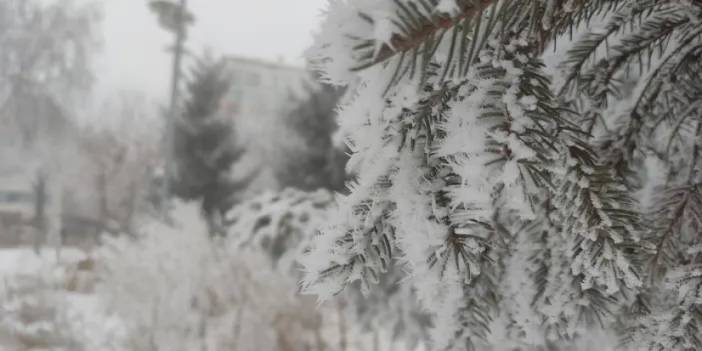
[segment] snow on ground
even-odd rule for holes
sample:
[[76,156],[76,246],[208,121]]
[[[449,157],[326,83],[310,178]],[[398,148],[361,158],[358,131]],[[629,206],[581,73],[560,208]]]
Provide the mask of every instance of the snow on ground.
[[35,253],[31,248],[14,248],[10,249],[0,249],[0,278],[12,275],[32,274],[37,272],[44,268],[57,266],[57,258],[60,266],[72,263],[76,263],[86,257],[86,253],[80,250],[71,248],[66,248],[61,250],[58,258],[54,250],[44,249],[39,253]]
[[44,349],[74,351],[78,350],[73,343],[80,339],[81,350],[100,351],[109,349],[101,343],[119,336],[122,329],[120,321],[106,316],[96,295],[92,294],[90,284],[86,284],[85,274],[90,275],[81,265],[90,256],[81,250],[70,248],[62,249],[59,255],[53,250],[42,250],[38,254],[31,248],[0,249],[0,350],[5,351]]

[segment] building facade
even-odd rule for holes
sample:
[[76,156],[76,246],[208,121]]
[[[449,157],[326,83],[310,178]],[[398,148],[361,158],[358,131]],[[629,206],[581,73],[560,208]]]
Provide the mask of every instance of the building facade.
[[298,141],[286,131],[285,120],[287,113],[294,104],[307,96],[310,89],[314,84],[309,73],[303,68],[253,59],[237,57],[229,57],[226,62],[231,81],[231,88],[223,102],[222,111],[232,118],[241,144],[247,148],[247,153],[234,174],[244,176],[248,172],[256,171],[260,173],[252,187],[253,191],[278,187],[271,170],[284,156],[282,152]]

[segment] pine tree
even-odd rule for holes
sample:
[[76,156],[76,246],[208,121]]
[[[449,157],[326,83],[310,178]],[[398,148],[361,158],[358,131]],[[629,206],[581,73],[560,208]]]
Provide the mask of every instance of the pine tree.
[[[701,217],[700,180],[702,21],[702,2],[663,0],[357,0],[332,3],[310,56],[328,83],[350,87],[352,98],[339,107],[339,119],[352,153],[347,168],[356,175],[350,194],[339,199],[341,210],[316,239],[306,261],[305,290],[326,298],[358,280],[368,290],[399,264],[407,273],[406,279],[426,308],[433,313],[432,349],[481,349],[485,347],[564,347],[594,329],[616,330],[627,349],[674,350],[701,350],[702,292],[700,243]],[[640,195],[649,191],[658,199],[650,211]],[[657,172],[666,174],[658,190],[651,191]],[[657,159],[659,169],[644,166]]]
[[236,143],[233,122],[231,118],[221,113],[220,102],[229,89],[229,83],[225,73],[225,62],[205,58],[197,63],[192,71],[192,75],[187,87],[189,94],[186,100],[181,119],[176,120],[174,134],[174,146],[176,173],[171,185],[171,192],[182,199],[200,201],[202,212],[212,227],[213,232],[220,232],[222,216],[235,203],[237,194],[246,187],[252,176],[237,180],[231,176],[231,169],[244,153],[244,149]]
[[315,86],[306,86],[309,95],[299,101],[295,102],[285,121],[288,126],[301,141],[301,147],[294,150],[288,151],[288,156],[277,172],[277,176],[282,186],[289,186],[304,190],[311,190],[322,188],[339,191],[343,190],[345,174],[343,169],[346,159],[344,151],[334,145],[333,137],[337,129],[337,125],[334,118],[334,110],[344,91],[329,85]]

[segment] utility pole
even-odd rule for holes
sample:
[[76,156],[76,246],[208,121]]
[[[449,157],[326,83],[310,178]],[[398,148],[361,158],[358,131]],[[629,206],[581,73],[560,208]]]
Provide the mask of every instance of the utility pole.
[[163,201],[167,199],[167,194],[174,171],[173,159],[174,155],[173,147],[174,141],[174,128],[179,109],[180,91],[179,87],[182,76],[181,66],[185,51],[185,43],[187,36],[187,26],[194,21],[194,17],[187,9],[187,0],[151,0],[149,4],[153,12],[157,14],[161,26],[174,34],[173,54],[171,84],[170,89],[170,99],[165,126],[164,151],[165,157],[163,193]]
[[179,91],[178,87],[181,76],[181,71],[180,67],[184,51],[184,44],[186,36],[186,26],[187,0],[180,0],[177,13],[175,18],[176,22],[175,38],[173,59],[170,108],[171,117],[173,117],[177,108],[177,105],[179,97]]
[[175,33],[175,40],[173,50],[173,56],[170,99],[168,118],[166,124],[166,142],[164,192],[168,192],[170,188],[170,183],[175,171],[174,168],[174,132],[175,124],[178,114],[180,92],[179,87],[181,76],[181,65],[183,54],[186,35],[186,28],[185,15],[187,7],[187,0],[180,0],[175,19],[176,24]]

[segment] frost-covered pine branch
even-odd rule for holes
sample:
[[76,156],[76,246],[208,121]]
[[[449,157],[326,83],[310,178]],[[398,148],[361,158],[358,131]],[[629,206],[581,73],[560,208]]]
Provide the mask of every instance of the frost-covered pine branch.
[[[655,239],[668,240],[674,234],[651,232],[637,195],[649,177],[642,166],[647,158],[661,158],[669,169],[671,184],[696,184],[698,177],[700,106],[699,64],[702,4],[697,1],[442,1],[425,0],[359,1],[334,2],[310,55],[326,81],[351,87],[349,98],[340,106],[339,119],[353,154],[347,166],[357,177],[348,185],[352,193],[340,199],[340,207],[316,239],[305,261],[305,290],[326,299],[357,280],[368,290],[398,263],[407,270],[405,282],[415,290],[420,301],[434,314],[433,349],[476,347],[490,342],[499,328],[517,344],[535,346],[573,340],[595,326],[618,326],[634,318],[633,310],[641,311],[659,284],[651,281],[645,262],[656,256]],[[561,65],[545,68],[540,59],[545,48],[555,46],[562,54],[554,59]],[[676,270],[691,263],[684,259],[673,264]]]

